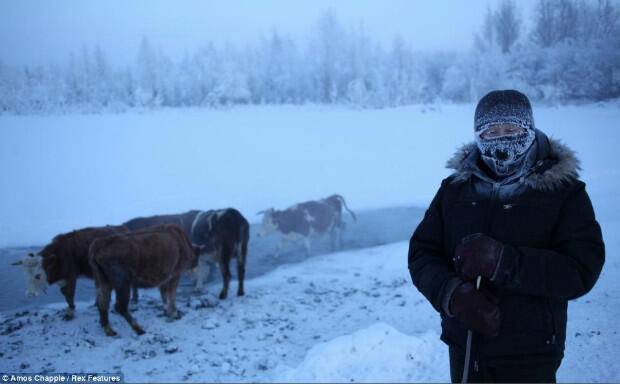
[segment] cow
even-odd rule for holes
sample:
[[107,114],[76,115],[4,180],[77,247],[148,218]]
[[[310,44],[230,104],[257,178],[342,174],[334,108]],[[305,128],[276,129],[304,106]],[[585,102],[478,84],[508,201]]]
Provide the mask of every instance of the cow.
[[[58,284],[68,304],[68,308],[63,317],[66,321],[72,319],[75,313],[74,298],[77,278],[82,276],[92,279],[93,274],[88,261],[88,249],[94,239],[105,236],[129,232],[125,226],[108,226],[104,227],[90,227],[58,235],[36,255],[30,253],[21,260],[11,264],[14,265],[23,265],[27,283],[26,296],[35,297],[46,290],[47,285]],[[133,299],[137,302],[137,289],[133,290]]]
[[126,320],[138,335],[146,333],[131,315],[128,308],[130,286],[134,285],[143,288],[159,287],[165,313],[170,320],[180,318],[175,303],[177,287],[181,277],[186,270],[197,266],[200,249],[192,246],[185,231],[176,225],[161,225],[132,232],[98,238],[93,241],[89,249],[88,259],[95,279],[97,291],[97,306],[99,310],[101,324],[107,336],[115,336],[116,332],[109,326],[108,313],[111,291],[115,289],[117,300],[117,310]]
[[244,279],[249,237],[249,223],[240,212],[232,208],[202,211],[197,216],[192,227],[191,234],[192,243],[200,247],[202,256],[196,272],[196,291],[201,291],[204,277],[208,274],[208,267],[205,262],[210,265],[218,263],[222,274],[223,286],[219,298],[224,300],[227,296],[231,276],[229,265],[231,258],[236,258],[238,285],[237,296],[244,296]]
[[355,222],[357,219],[355,213],[349,209],[343,197],[336,194],[317,201],[308,201],[294,205],[284,210],[276,210],[272,208],[259,212],[263,217],[258,236],[262,237],[276,231],[281,233],[280,243],[275,255],[277,258],[285,241],[294,242],[303,239],[307,255],[310,255],[310,237],[315,234],[320,235],[330,232],[331,247],[335,249],[335,236],[339,236],[339,245],[342,246],[342,233],[346,227],[342,219],[342,210],[343,206],[350,214]]

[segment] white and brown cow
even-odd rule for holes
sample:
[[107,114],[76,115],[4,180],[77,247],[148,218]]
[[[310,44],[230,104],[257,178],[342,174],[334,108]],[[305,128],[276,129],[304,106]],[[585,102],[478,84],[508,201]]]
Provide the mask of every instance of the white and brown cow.
[[192,226],[190,238],[193,244],[201,248],[201,256],[198,266],[194,273],[196,280],[195,291],[201,291],[204,279],[208,274],[211,265],[218,262],[224,283],[219,297],[224,300],[227,296],[231,274],[229,267],[231,258],[236,258],[238,281],[237,296],[244,296],[244,279],[249,237],[249,224],[240,212],[232,208],[226,209],[203,211],[197,215]]
[[[90,227],[58,235],[36,255],[30,253],[21,260],[11,264],[23,266],[27,284],[26,295],[31,298],[38,296],[41,292],[45,292],[48,285],[54,284],[58,285],[68,304],[68,309],[63,317],[68,320],[73,318],[75,309],[74,300],[77,278],[82,277],[93,278],[93,274],[88,261],[88,249],[94,239],[105,236],[129,232],[125,226],[107,226],[105,227]],[[134,300],[137,301],[137,289],[134,289]]]
[[259,212],[263,217],[258,236],[264,236],[273,232],[280,232],[281,236],[279,245],[275,256],[278,256],[285,242],[295,242],[303,239],[307,254],[310,254],[310,236],[315,235],[321,235],[329,232],[332,248],[335,248],[335,237],[339,236],[339,245],[342,246],[342,233],[345,227],[342,217],[342,210],[343,206],[356,221],[356,216],[348,207],[343,197],[336,194],[317,201],[309,201],[297,204],[284,210],[276,210],[272,208]]
[[145,332],[130,314],[128,307],[130,287],[134,285],[143,288],[159,287],[166,314],[172,319],[180,317],[175,305],[176,294],[179,281],[186,270],[193,268],[198,264],[199,249],[192,246],[186,233],[178,225],[161,225],[127,233],[98,238],[91,243],[88,258],[95,279],[97,290],[97,304],[99,311],[101,324],[108,336],[116,335],[109,325],[108,313],[111,291],[115,289],[117,300],[116,309],[127,321],[138,335]]

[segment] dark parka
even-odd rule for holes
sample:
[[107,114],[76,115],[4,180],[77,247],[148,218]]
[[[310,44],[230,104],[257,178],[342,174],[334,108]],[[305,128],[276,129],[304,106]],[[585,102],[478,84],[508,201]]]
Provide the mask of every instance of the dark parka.
[[[477,177],[471,162],[479,157],[475,143],[464,145],[448,163],[448,167],[455,169],[455,173],[443,181],[424,218],[415,231],[410,241],[408,264],[414,284],[442,316],[442,340],[452,346],[465,350],[467,330],[461,327],[456,319],[448,315],[445,310],[446,295],[457,276],[451,260],[456,247],[467,234],[483,233],[504,243],[503,252],[492,282],[484,278],[483,285],[497,297],[503,320],[498,337],[485,339],[475,338],[475,349],[479,357],[488,361],[507,362],[528,359],[540,361],[561,359],[564,351],[567,319],[567,301],[582,296],[592,288],[598,277],[604,262],[604,247],[601,232],[583,182],[577,179],[578,162],[573,151],[537,131],[536,161],[534,167],[522,177],[514,180],[514,185],[505,186]],[[513,192],[503,196],[499,190],[512,187]]]

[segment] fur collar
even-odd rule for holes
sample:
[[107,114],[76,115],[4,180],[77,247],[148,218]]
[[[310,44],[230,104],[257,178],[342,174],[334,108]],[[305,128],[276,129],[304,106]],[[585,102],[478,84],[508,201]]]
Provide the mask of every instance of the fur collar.
[[[533,171],[525,177],[524,183],[533,189],[547,191],[553,191],[578,178],[580,167],[580,162],[574,151],[559,141],[551,138],[548,138],[538,130],[537,135],[539,146],[536,164]],[[475,142],[471,142],[460,147],[451,159],[447,162],[446,168],[455,169],[453,183],[464,182],[468,180],[474,173],[467,159],[478,151],[477,146]]]

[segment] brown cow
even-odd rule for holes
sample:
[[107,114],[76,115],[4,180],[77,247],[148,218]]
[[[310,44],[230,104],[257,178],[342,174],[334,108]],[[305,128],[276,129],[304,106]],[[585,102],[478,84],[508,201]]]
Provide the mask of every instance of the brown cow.
[[[115,290],[118,304],[117,310],[127,321],[138,335],[144,334],[143,330],[129,312],[128,307],[130,286],[134,284],[142,288],[159,287],[166,314],[172,319],[180,317],[175,305],[177,286],[182,275],[186,270],[197,266],[200,249],[192,246],[186,233],[177,225],[162,225],[134,232],[109,236],[94,240],[91,244],[88,257],[95,278],[97,290],[97,304],[99,311],[101,324],[108,336],[113,336],[117,333],[111,329],[108,319],[108,310],[112,288]],[[166,309],[166,301],[169,305]]]
[[[36,255],[30,253],[21,260],[11,264],[16,265],[23,265],[27,281],[27,287],[26,296],[35,297],[46,290],[47,286],[55,283],[59,285],[60,289],[68,304],[68,308],[64,316],[66,320],[73,319],[75,310],[74,300],[77,277],[82,276],[92,279],[93,274],[88,261],[88,249],[94,239],[105,236],[129,232],[125,226],[107,226],[105,227],[90,227],[58,235]],[[134,300],[137,300],[137,290],[134,289]]]
[[284,210],[276,210],[272,208],[259,212],[259,214],[263,214],[263,218],[258,236],[263,236],[276,231],[282,234],[278,248],[276,252],[277,257],[285,241],[292,242],[303,239],[305,243],[306,252],[309,256],[310,250],[310,237],[315,234],[320,235],[329,232],[331,241],[332,248],[335,248],[335,238],[337,234],[339,238],[339,244],[342,245],[342,233],[344,229],[344,224],[342,220],[342,207],[344,206],[356,221],[356,216],[348,207],[342,196],[338,195],[332,195],[328,197],[317,201],[309,201],[297,204]]

